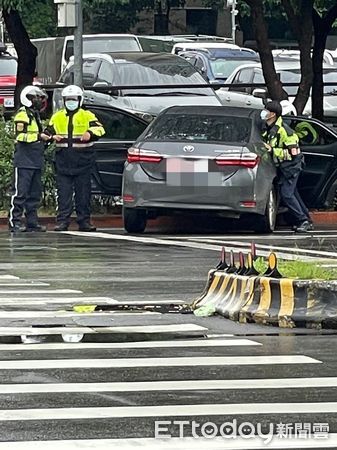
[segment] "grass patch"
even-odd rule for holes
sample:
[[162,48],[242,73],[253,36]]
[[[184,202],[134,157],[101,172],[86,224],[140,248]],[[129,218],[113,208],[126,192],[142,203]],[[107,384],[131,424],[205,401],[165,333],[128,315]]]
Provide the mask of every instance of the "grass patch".
[[[285,277],[295,279],[302,279],[307,280],[311,279],[324,280],[337,280],[337,269],[321,267],[319,263],[298,261],[278,260],[278,271]],[[260,257],[254,262],[255,269],[261,274],[265,273],[268,267],[268,262],[264,258]]]

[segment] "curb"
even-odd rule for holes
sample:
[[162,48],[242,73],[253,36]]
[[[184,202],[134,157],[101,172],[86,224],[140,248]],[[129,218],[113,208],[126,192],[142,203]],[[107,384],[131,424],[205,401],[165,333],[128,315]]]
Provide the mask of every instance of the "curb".
[[205,290],[201,297],[193,303],[193,310],[207,305],[215,307],[215,312],[231,320],[243,323],[252,323],[278,326],[284,328],[304,327],[309,328],[337,328],[337,281],[324,282],[320,281],[297,280],[286,278],[273,278],[262,276],[243,276],[212,270],[209,274]]

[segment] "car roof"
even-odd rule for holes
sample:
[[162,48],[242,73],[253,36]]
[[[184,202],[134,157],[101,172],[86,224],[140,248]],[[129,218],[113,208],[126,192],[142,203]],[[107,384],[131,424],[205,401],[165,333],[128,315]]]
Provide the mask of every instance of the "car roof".
[[169,53],[137,52],[117,52],[115,53],[92,53],[84,54],[83,57],[84,59],[95,58],[99,58],[104,59],[111,62],[114,61],[118,61],[120,62],[124,60],[126,61],[135,62],[147,60],[148,61],[162,62],[177,61],[182,61],[186,62],[186,60],[177,55]]
[[189,42],[187,43],[181,43],[175,44],[173,48],[175,49],[181,47],[188,49],[211,48],[215,49],[216,48],[231,49],[229,48],[236,49],[241,49],[238,45],[226,43],[227,42]]
[[250,117],[258,111],[256,109],[240,107],[214,106],[204,106],[200,109],[196,109],[195,105],[193,106],[174,106],[169,108],[164,111],[161,115],[174,114],[180,115],[180,114],[203,115],[218,115],[229,116],[246,117]]
[[259,61],[259,57],[257,53],[249,51],[245,49],[199,49],[197,50],[189,50],[183,51],[179,53],[180,56],[184,54],[195,55],[203,55],[212,59],[220,58],[239,59],[250,59],[254,60],[258,62]]

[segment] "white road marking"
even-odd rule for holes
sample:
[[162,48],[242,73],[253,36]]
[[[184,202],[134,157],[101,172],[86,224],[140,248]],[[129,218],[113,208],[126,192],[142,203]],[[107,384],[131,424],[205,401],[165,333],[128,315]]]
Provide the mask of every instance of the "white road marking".
[[0,327],[0,336],[16,336],[27,335],[31,336],[42,335],[74,334],[83,333],[81,334],[120,333],[197,333],[206,333],[207,328],[194,324],[177,324],[173,325],[163,325],[141,326],[124,326],[98,327],[94,326],[88,327],[53,327],[49,328],[39,327]]
[[[170,239],[164,239],[145,237],[139,237],[133,236],[102,233],[91,233],[85,236],[85,233],[72,231],[68,231],[63,233],[76,236],[84,236],[94,238],[101,238],[106,239],[127,241],[158,245],[175,246],[198,249],[199,250],[207,250],[219,252],[222,250],[222,245],[213,245],[200,242],[194,242],[190,240],[181,241]],[[291,260],[298,260],[298,259],[310,261],[316,260],[322,258],[303,255],[299,255],[283,252],[279,252],[278,255],[281,258]],[[262,256],[268,256],[270,252],[261,250],[258,253]],[[237,252],[242,251],[241,247],[230,246],[230,248]],[[252,241],[257,238],[252,237]]]
[[203,357],[199,356],[191,357],[163,358],[127,358],[105,359],[66,359],[44,360],[4,360],[0,361],[0,370],[47,369],[94,368],[117,368],[140,367],[174,367],[191,366],[195,367],[202,366],[222,366],[243,365],[302,364],[319,364],[321,361],[301,355],[282,356],[235,356]]
[[25,286],[25,287],[29,286],[33,287],[44,286],[46,287],[51,285],[49,283],[39,282],[32,281],[32,282],[11,281],[4,281],[0,280],[0,287],[21,287]]
[[0,297],[0,307],[4,305],[21,306],[34,305],[59,304],[90,305],[98,304],[110,305],[114,305],[121,304],[116,300],[105,297],[45,297],[47,296],[41,297],[24,297],[18,296],[14,297]]
[[[309,255],[313,255],[316,257],[322,256],[323,257],[337,257],[337,253],[317,250],[312,250],[295,247],[288,247],[269,245],[265,245],[257,243],[256,246],[257,249],[276,250],[292,252],[297,253],[303,253]],[[231,247],[236,246],[242,247],[246,250],[250,250],[250,243],[235,241],[221,241],[223,246],[227,247]],[[211,240],[206,240],[206,242],[211,242]],[[198,241],[200,240],[195,240]]]
[[21,278],[16,276],[3,274],[4,275],[0,275],[0,280],[16,280],[14,279],[18,280]]
[[[94,349],[127,349],[152,348],[181,348],[204,347],[249,346],[262,346],[260,343],[246,339],[204,339],[182,340],[147,341],[133,342],[109,343],[89,343],[85,342],[81,343],[73,343],[69,344],[65,343],[57,343],[35,344],[30,345],[24,344],[0,344],[0,351],[15,351],[58,350],[71,350]],[[229,335],[227,336],[231,337],[234,335]]]
[[337,387],[337,377],[325,378],[298,378],[239,380],[200,380],[166,381],[133,382],[79,383],[53,383],[33,384],[29,383],[25,384],[0,384],[0,394],[42,393],[99,392],[133,392],[154,391],[207,390],[242,390],[265,389],[289,389],[294,388],[298,389]]
[[14,295],[21,294],[73,294],[80,294],[83,292],[79,290],[67,289],[56,289],[52,290],[52,289],[48,290],[40,289],[18,289],[20,290],[14,289],[13,290],[7,289],[1,289],[0,292],[0,302],[1,300],[1,296],[5,294],[7,295],[10,294],[16,294]]
[[174,405],[148,406],[114,407],[63,408],[0,410],[0,421],[28,421],[51,420],[72,420],[91,419],[114,418],[159,417],[204,416],[221,416],[250,415],[289,414],[320,414],[337,413],[337,402],[313,402],[311,403],[254,403],[232,404],[200,404],[182,405],[178,404]]
[[[161,312],[147,311],[136,311],[132,312],[120,311],[94,312],[86,312],[64,311],[26,311],[22,310],[16,311],[0,311],[0,319],[24,319],[37,318],[41,319],[46,318],[55,318],[53,319],[62,318],[72,318],[77,319],[81,317],[94,317],[109,318],[109,316],[127,316],[131,317],[135,316],[152,315],[161,315]],[[1,307],[1,301],[0,304]]]
[[[337,433],[332,433],[325,439],[313,439],[297,437],[281,438],[277,436],[273,436],[271,443],[266,443],[264,439],[258,437],[246,438],[235,437],[235,439],[219,437],[213,438],[167,438],[135,438],[113,439],[68,440],[42,441],[0,442],[0,450],[116,450],[202,450],[255,450],[268,449],[272,450],[303,449],[322,449],[337,448]],[[162,431],[163,434],[169,436],[169,432]]]

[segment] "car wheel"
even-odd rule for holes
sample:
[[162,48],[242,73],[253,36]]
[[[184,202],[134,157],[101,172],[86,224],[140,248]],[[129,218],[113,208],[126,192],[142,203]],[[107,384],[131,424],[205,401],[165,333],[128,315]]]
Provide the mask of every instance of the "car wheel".
[[140,210],[129,208],[123,207],[123,218],[124,226],[125,230],[129,233],[143,233],[146,227],[147,221],[146,210]]
[[274,187],[271,188],[268,198],[265,212],[264,216],[260,216],[255,226],[254,225],[254,230],[259,233],[271,233],[275,230],[277,214],[277,198],[276,191]]

